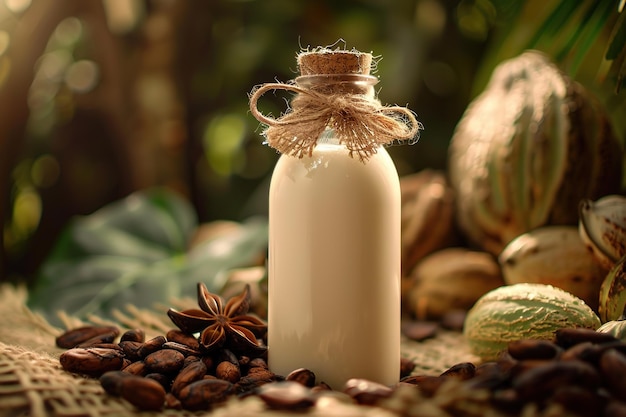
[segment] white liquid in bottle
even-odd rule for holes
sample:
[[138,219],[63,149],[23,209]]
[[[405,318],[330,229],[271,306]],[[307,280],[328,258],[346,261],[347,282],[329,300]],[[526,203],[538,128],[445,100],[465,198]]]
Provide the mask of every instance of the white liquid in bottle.
[[319,141],[311,157],[281,156],[274,170],[270,190],[269,221],[269,293],[268,330],[269,366],[273,372],[284,375],[301,366],[315,372],[318,382],[325,382],[335,389],[341,389],[349,378],[363,378],[389,385],[398,382],[400,371],[400,190],[396,169],[386,150],[382,147],[365,163],[349,156],[344,145]]

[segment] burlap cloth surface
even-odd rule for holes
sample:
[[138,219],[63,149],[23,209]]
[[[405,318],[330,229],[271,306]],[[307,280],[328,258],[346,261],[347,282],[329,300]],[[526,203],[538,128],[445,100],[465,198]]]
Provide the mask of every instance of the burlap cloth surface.
[[[249,397],[243,400],[234,399],[209,411],[201,412],[191,412],[175,410],[165,410],[161,412],[141,412],[125,400],[111,396],[105,393],[97,380],[67,373],[61,368],[58,358],[63,350],[55,347],[55,337],[65,329],[53,327],[45,319],[29,310],[25,305],[27,294],[25,289],[5,284],[0,286],[0,417],[29,416],[37,417],[52,416],[74,417],[129,416],[209,416],[213,417],[248,416],[283,416],[295,415],[328,416],[384,416],[393,414],[381,409],[329,402],[319,404],[307,413],[290,413],[266,410],[261,400],[255,397]],[[442,331],[434,338],[419,342],[404,340],[402,346],[403,355],[414,360],[417,365],[414,374],[438,374],[457,363],[465,361],[478,361],[471,354],[461,335],[455,332]],[[116,313],[114,322],[91,316],[87,322],[98,324],[114,324],[123,329],[138,327],[144,329],[148,337],[163,334],[173,327],[165,313],[167,306],[155,306],[154,311],[138,310],[129,306],[126,311]],[[71,328],[86,323],[80,320],[60,313],[65,328]],[[172,307],[183,307],[194,300],[173,300]]]

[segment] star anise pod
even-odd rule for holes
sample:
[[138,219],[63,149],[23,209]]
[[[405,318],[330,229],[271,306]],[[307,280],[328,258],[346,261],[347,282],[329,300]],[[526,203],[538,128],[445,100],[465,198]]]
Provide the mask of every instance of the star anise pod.
[[250,306],[250,292],[248,284],[244,289],[241,294],[230,298],[226,304],[219,295],[211,293],[203,283],[197,283],[198,292],[197,296],[200,309],[190,309],[179,311],[170,308],[167,313],[174,324],[187,334],[192,334],[200,332],[199,340],[200,344],[205,350],[210,351],[223,347],[248,354],[261,354],[267,349],[259,343],[257,339],[262,337],[267,330],[267,326],[262,320],[255,316],[247,314]]

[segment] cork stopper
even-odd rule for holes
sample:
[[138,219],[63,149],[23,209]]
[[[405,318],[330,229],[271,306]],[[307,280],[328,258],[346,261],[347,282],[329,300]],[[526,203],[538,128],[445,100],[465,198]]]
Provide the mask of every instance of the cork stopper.
[[369,75],[372,62],[372,55],[369,53],[364,53],[357,51],[333,50],[324,49],[322,50],[307,52],[303,52],[298,55],[297,61],[301,76],[329,74],[354,74]]

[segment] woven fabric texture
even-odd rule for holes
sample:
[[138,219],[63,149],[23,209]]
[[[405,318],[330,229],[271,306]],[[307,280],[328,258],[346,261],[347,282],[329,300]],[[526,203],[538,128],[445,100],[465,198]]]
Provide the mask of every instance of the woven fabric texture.
[[[61,368],[58,358],[63,350],[55,347],[55,337],[64,330],[50,325],[45,319],[29,310],[25,304],[27,293],[25,289],[6,285],[0,286],[0,390],[0,417],[34,417],[57,416],[62,417],[147,416],[205,416],[218,417],[241,416],[279,416],[286,417],[290,414],[266,411],[258,398],[250,397],[244,400],[233,400],[211,411],[193,413],[179,410],[165,410],[161,412],[140,412],[124,400],[106,394],[97,380],[71,374]],[[420,342],[404,340],[402,346],[403,355],[413,360],[416,364],[415,374],[438,374],[457,363],[465,361],[475,361],[459,332],[440,331],[435,338]],[[144,329],[148,337],[164,334],[173,327],[165,314],[166,308],[155,307],[154,311],[137,310],[130,305],[126,312],[116,312],[116,322],[105,321],[97,317],[90,317],[88,322],[96,324],[116,324],[121,330],[138,327]],[[387,414],[384,410],[337,403],[326,404],[306,415],[343,416],[355,415],[364,416],[370,415],[383,416]],[[66,328],[76,327],[86,323],[61,312],[60,316]],[[184,307],[194,300],[176,300],[172,307]]]

